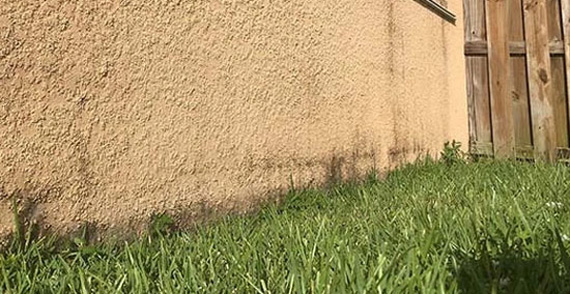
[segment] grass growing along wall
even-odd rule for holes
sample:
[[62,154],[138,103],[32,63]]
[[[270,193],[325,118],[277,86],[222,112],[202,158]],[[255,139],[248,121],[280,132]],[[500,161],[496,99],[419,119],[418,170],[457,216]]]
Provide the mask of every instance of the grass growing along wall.
[[570,170],[567,166],[483,161],[466,164],[459,161],[435,162],[428,160],[393,171],[382,182],[372,179],[364,183],[339,185],[329,190],[308,190],[292,192],[282,206],[268,206],[253,216],[229,217],[191,233],[172,233],[118,246],[110,244],[93,247],[83,245],[57,252],[48,241],[36,242],[24,249],[16,249],[0,254],[0,293],[387,293],[570,293],[570,197]]

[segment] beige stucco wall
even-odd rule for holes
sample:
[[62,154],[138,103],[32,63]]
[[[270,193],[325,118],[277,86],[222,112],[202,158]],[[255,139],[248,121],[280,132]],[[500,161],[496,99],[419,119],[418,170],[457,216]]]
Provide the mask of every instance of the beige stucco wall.
[[11,231],[10,195],[20,188],[20,209],[43,225],[59,233],[89,221],[104,229],[135,227],[145,222],[153,212],[178,211],[190,218],[206,207],[224,210],[248,211],[260,200],[288,187],[291,177],[296,185],[321,184],[341,173],[345,177],[361,175],[374,167],[384,170],[424,153],[437,154],[446,140],[456,139],[467,143],[467,112],[464,81],[463,36],[461,0],[447,1],[460,20],[453,26],[412,0],[189,0],[133,1],[0,0],[0,234]]

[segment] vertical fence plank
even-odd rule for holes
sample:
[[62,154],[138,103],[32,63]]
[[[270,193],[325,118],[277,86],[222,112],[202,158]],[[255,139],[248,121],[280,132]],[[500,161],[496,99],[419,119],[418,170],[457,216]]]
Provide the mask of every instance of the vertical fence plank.
[[568,147],[568,136],[567,113],[566,93],[565,86],[566,83],[565,78],[565,65],[563,56],[552,56],[551,59],[552,77],[551,96],[550,100],[552,101],[554,122],[554,130],[556,141],[556,147]]
[[[469,111],[470,137],[470,143],[492,143],[491,126],[491,118],[488,81],[488,69],[487,67],[488,61],[486,56],[466,56],[467,91]],[[466,42],[479,41],[486,41],[485,12],[485,5],[483,1],[464,1],[465,25],[465,38]]]
[[551,100],[551,85],[552,79],[551,66],[548,37],[547,18],[547,0],[524,0],[524,15],[527,61],[527,67],[529,79],[529,89],[532,117],[535,159],[542,160],[553,161],[555,157],[556,138],[553,111]]
[[[568,147],[568,126],[567,113],[566,92],[565,69],[564,57],[561,55],[551,55],[551,71],[552,75],[551,96],[551,100],[553,108],[553,113],[557,147]],[[561,15],[560,0],[551,0],[547,2],[547,25],[549,33],[549,43],[560,43],[563,38],[561,23]]]
[[491,117],[490,102],[488,82],[488,66],[487,68],[488,61],[486,56],[474,56],[470,58],[473,80],[473,95],[476,124],[477,140],[478,142],[487,143],[492,143],[491,124]]
[[475,93],[473,80],[476,75],[473,72],[473,63],[471,57],[466,57],[466,76],[467,80],[466,87],[467,85],[466,91],[468,102],[468,113],[469,135],[469,141],[470,145],[477,141],[477,124],[475,102]]
[[[511,68],[510,75],[511,85],[510,87],[513,110],[513,118],[515,138],[515,146],[523,148],[527,148],[532,145],[532,136],[530,116],[530,109],[527,85],[528,83],[526,72],[526,60],[524,55],[510,55],[510,62]],[[510,17],[509,22],[510,27],[509,32],[509,41],[514,42],[521,43],[525,41],[524,36],[522,0],[509,0],[509,13]]]
[[[566,105],[567,115],[566,119],[568,120],[570,115],[570,62],[570,0],[561,0],[561,11],[562,23],[564,46],[565,68],[565,72],[566,82],[565,86],[566,90]],[[570,137],[568,141],[566,147],[570,147]]]
[[471,143],[492,143],[491,126],[491,117],[489,96],[488,79],[487,57],[483,56],[466,56],[467,70],[467,77],[469,82],[467,82],[467,91],[469,112],[470,138]]
[[492,129],[493,139],[493,146],[495,157],[502,158],[514,156],[514,136],[511,99],[509,92],[509,58],[508,35],[508,5],[507,0],[486,0],[486,12],[488,43],[489,73],[491,108]]

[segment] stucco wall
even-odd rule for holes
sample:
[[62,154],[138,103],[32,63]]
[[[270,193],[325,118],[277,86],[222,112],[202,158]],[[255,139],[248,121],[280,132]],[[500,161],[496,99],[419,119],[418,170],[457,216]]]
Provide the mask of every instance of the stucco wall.
[[[46,227],[61,233],[89,221],[104,229],[135,228],[146,221],[152,212],[172,211],[184,212],[189,219],[205,207],[246,211],[270,194],[288,188],[291,177],[296,185],[325,183],[330,178],[359,176],[373,168],[388,169],[424,153],[436,154],[447,140],[467,141],[467,111],[465,95],[462,22],[452,26],[413,0],[190,0],[134,1],[126,0],[76,1],[54,0],[0,0],[0,235],[11,231],[10,194],[19,189],[20,209]],[[461,18],[461,0],[451,0],[447,6]]]

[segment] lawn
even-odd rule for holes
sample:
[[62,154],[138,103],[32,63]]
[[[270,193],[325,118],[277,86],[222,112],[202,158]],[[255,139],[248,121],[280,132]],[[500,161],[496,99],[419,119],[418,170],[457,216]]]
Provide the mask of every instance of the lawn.
[[270,205],[253,215],[240,217],[229,217],[192,232],[167,233],[127,244],[71,247],[57,250],[46,240],[0,254],[0,293],[9,293],[570,293],[570,169],[565,166],[522,163],[481,161],[468,163],[449,163],[427,160],[395,170],[380,182],[372,177],[364,183],[343,184],[327,189],[308,189],[289,193],[286,202],[278,206]]

